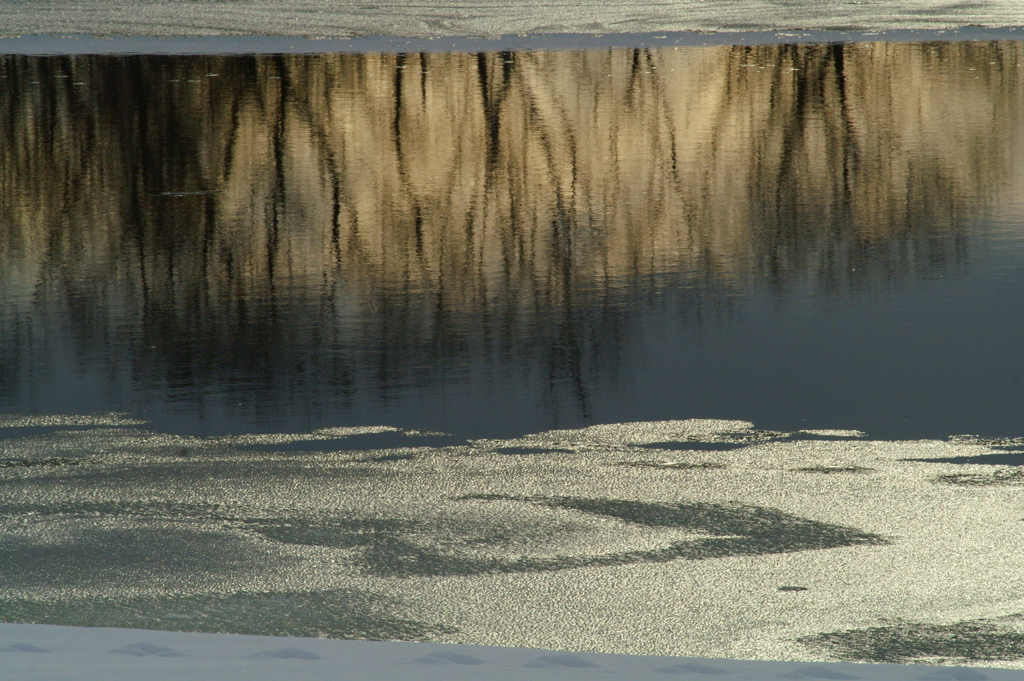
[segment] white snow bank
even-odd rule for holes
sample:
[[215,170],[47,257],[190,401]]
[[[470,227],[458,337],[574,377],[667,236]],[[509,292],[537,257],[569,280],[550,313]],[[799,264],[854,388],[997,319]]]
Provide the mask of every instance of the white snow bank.
[[866,30],[917,29],[946,29],[965,26],[1019,26],[1024,24],[1024,10],[1019,0],[977,0],[973,2],[948,2],[941,0],[903,0],[891,2],[823,2],[819,0],[780,2],[769,0],[674,0],[652,3],[635,0],[582,0],[578,2],[536,0],[497,4],[475,0],[441,0],[429,3],[361,0],[282,0],[275,2],[252,0],[181,0],[154,2],[131,0],[96,0],[72,4],[59,0],[1,0],[0,5],[0,37],[33,34],[63,34],[161,36],[261,35],[342,37],[384,35],[420,37],[520,34],[525,33],[604,33],[684,31]]
[[190,679],[194,681],[258,681],[272,679],[390,681],[394,679],[416,679],[420,681],[496,681],[528,679],[560,680],[621,679],[630,681],[715,678],[730,681],[777,678],[882,681],[1020,681],[1024,672],[1003,669],[838,663],[775,662],[605,654],[467,645],[290,638],[225,634],[201,634],[128,629],[86,628],[25,624],[0,624],[0,667],[4,680],[88,681]]

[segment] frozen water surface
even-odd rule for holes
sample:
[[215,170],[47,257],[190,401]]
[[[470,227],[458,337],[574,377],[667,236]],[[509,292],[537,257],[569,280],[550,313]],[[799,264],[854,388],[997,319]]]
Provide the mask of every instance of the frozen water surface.
[[[950,463],[954,457],[975,457],[1022,448],[1020,443],[969,438],[891,442],[853,435],[765,431],[741,421],[692,420],[603,425],[441,447],[417,446],[416,432],[400,450],[288,452],[287,445],[313,434],[196,437],[161,433],[132,425],[61,429],[6,439],[3,467],[0,617],[11,622],[285,636],[399,640],[688,657],[1024,668],[1021,632],[1019,497],[1024,481],[1014,467]],[[735,443],[737,448],[687,452],[643,445],[674,442]],[[242,449],[255,440],[281,447],[277,453]],[[48,647],[42,639],[22,636],[11,643]],[[129,646],[121,655],[157,655]],[[508,457],[513,446],[533,453]],[[9,638],[21,630],[0,629]]]

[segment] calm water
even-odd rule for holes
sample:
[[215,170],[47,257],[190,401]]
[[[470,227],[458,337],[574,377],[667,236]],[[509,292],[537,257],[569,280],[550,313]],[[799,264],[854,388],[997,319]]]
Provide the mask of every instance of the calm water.
[[0,411],[16,415],[124,411],[168,432],[201,434],[300,431],[333,426],[384,425],[489,438],[597,423],[702,417],[749,420],[766,429],[855,428],[879,439],[1022,434],[1024,307],[1024,43],[972,42],[442,54],[358,54],[201,57],[141,56],[0,57]]

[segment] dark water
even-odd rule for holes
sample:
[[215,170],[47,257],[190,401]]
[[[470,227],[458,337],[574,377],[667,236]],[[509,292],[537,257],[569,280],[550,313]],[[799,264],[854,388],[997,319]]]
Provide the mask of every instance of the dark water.
[[27,414],[125,411],[164,431],[197,433],[294,432],[329,426],[382,424],[469,436],[494,437],[595,423],[704,417],[750,420],[765,428],[857,428],[877,438],[1020,435],[1024,405],[1024,43],[1008,42],[824,45],[461,54],[360,54],[213,57],[135,56],[0,57],[0,412]]

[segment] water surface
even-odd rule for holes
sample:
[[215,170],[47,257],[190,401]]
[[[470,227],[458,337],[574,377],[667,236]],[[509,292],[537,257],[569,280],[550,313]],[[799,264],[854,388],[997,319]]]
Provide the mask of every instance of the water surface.
[[0,288],[0,410],[24,414],[125,411],[167,431],[194,433],[290,432],[325,427],[378,424],[472,436],[495,437],[596,423],[700,417],[745,419],[773,429],[855,428],[883,438],[1018,435],[1024,380],[1020,358],[1024,193],[1024,47],[1005,42],[815,44],[542,52],[224,56],[7,56],[0,59]]

